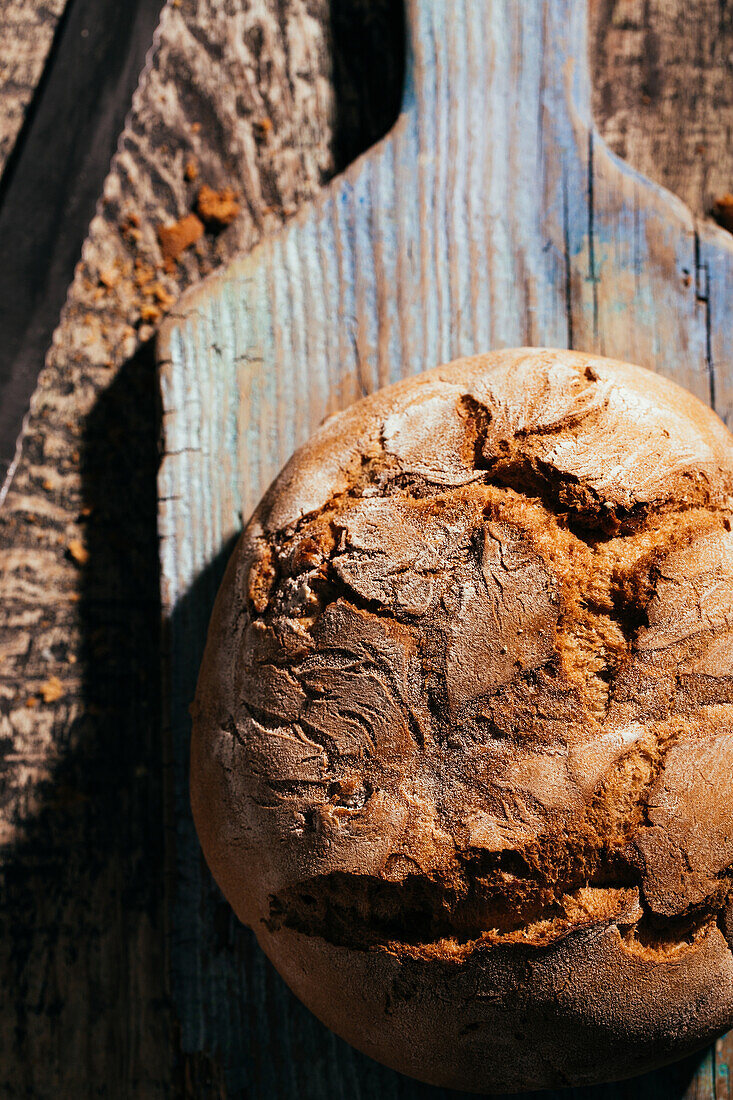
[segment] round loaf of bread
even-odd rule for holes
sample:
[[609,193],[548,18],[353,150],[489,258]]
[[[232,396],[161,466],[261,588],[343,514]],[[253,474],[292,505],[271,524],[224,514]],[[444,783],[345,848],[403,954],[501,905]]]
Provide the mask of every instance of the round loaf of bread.
[[479,1091],[506,1091],[597,1082],[630,1076],[697,1049],[733,1024],[733,798],[733,440],[714,414],[681,388],[639,367],[567,351],[521,349],[461,360],[391,386],[331,418],[290,461],[261,502],[237,545],[217,599],[193,710],[192,803],[202,847],[218,884],[291,988],[328,1026],[375,1059],[436,1085]]

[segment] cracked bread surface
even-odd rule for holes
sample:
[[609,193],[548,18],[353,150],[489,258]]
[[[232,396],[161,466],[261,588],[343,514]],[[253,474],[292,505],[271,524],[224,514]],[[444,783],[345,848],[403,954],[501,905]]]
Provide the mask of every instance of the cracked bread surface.
[[733,1024],[733,809],[733,439],[714,414],[681,388],[639,367],[568,351],[520,349],[457,361],[387,388],[330,419],[288,463],[251,518],[230,561],[214,610],[194,705],[191,777],[192,806],[204,853],[222,890],[296,994],[331,1028],[380,1061],[435,1084],[479,1091],[554,1087],[630,1076],[696,1049]]

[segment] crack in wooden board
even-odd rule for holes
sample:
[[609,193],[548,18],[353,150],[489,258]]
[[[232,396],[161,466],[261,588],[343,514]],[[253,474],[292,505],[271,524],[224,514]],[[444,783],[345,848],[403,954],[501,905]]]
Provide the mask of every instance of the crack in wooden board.
[[[660,371],[714,405],[726,421],[732,416],[733,335],[724,315],[733,277],[733,240],[721,230],[698,222],[681,201],[636,173],[612,154],[592,127],[585,5],[559,0],[510,5],[478,0],[411,0],[411,59],[401,117],[390,135],[335,182],[285,230],[186,295],[160,334],[163,452],[159,480],[159,524],[164,609],[168,617],[170,731],[174,765],[177,894],[172,909],[172,980],[185,1051],[220,1049],[230,1088],[287,1096],[325,1096],[306,1080],[296,1052],[281,1051],[287,1065],[275,1067],[245,1042],[246,1014],[264,993],[251,982],[267,981],[271,1031],[279,1042],[303,1043],[316,1025],[273,978],[263,980],[260,959],[248,933],[235,932],[237,963],[230,946],[211,951],[208,927],[220,902],[202,861],[187,806],[188,711],[213,596],[232,540],[285,460],[328,414],[391,381],[461,355],[512,345],[570,346],[626,359]],[[691,1085],[670,1086],[669,1070],[647,1080],[645,1096],[715,1097],[715,1055],[708,1053]],[[323,1088],[339,1093],[361,1058],[334,1039],[334,1061],[324,1068]],[[380,1090],[395,1089],[389,1070],[371,1069]]]

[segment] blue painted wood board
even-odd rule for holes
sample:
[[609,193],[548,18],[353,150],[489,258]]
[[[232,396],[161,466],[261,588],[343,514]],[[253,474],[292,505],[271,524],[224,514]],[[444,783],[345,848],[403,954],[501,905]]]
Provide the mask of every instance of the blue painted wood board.
[[[733,295],[733,238],[711,223],[698,223],[683,203],[615,158],[595,130],[591,119],[586,4],[577,0],[409,0],[410,52],[402,112],[392,132],[280,232],[185,295],[162,330],[159,347],[163,418],[163,455],[159,480],[161,565],[168,648],[167,674],[173,801],[170,879],[175,893],[170,932],[171,984],[185,1051],[210,1057],[220,1067],[230,1096],[294,1098],[448,1096],[376,1065],[327,1032],[290,994],[245,929],[238,926],[203,865],[188,805],[188,714],[211,606],[234,537],[281,466],[326,415],[380,386],[461,355],[518,345],[570,346],[636,362],[668,375],[714,406],[728,423],[733,416],[733,332],[727,311]],[[657,1074],[621,1085],[565,1091],[565,1098],[643,1097],[730,1100],[727,1039],[713,1050]]]

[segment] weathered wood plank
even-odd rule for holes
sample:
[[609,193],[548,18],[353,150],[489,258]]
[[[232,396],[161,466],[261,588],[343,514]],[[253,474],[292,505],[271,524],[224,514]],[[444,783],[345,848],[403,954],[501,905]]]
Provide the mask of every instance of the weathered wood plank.
[[733,189],[733,86],[730,42],[733,36],[733,7],[725,0],[589,0],[591,67],[594,73],[593,113],[610,148],[649,178],[671,189],[698,215],[709,212],[716,197]]
[[0,239],[7,262],[0,266],[0,477],[0,499],[6,471],[15,456],[15,442],[77,262],[84,235],[94,212],[140,71],[144,65],[160,11],[161,0],[135,0],[122,6],[114,0],[74,0],[59,22],[50,54],[26,121],[0,184]]
[[[156,434],[153,364],[134,354],[156,327],[139,316],[145,297],[132,270],[133,261],[157,262],[156,225],[189,211],[197,186],[182,175],[189,157],[199,163],[199,181],[232,186],[249,197],[239,221],[218,236],[206,235],[161,282],[172,295],[280,222],[284,211],[310,197],[333,169],[380,135],[399,89],[399,0],[254,1],[245,12],[205,0],[184,0],[163,18],[157,59],[139,91],[122,161],[118,160],[106,185],[107,201],[95,221],[28,422],[14,486],[0,518],[2,618],[0,625],[0,732],[3,755],[0,820],[3,867],[0,888],[0,1093],[9,1097],[225,1095],[223,1055],[211,1045],[181,1057],[166,992],[164,865],[158,838],[163,828],[157,689],[157,548],[154,531]],[[324,1096],[326,1087],[350,1096],[402,1095],[405,1083],[363,1059],[350,1063],[345,1048],[294,1004],[259,953],[253,950],[245,990],[225,976],[217,991],[228,1014],[230,1043],[237,1028],[250,1100],[273,1091],[288,1096],[299,1083],[305,1096]],[[502,211],[486,134],[509,125],[499,112],[487,120],[482,93],[465,76],[460,86],[472,108],[455,148],[469,151],[450,171],[474,186],[490,179],[494,216]],[[249,939],[214,895],[199,928],[213,956],[247,957]],[[595,1097],[679,1097],[694,1070],[689,1062],[652,1083],[643,1081],[599,1091]],[[482,197],[468,207],[468,240],[478,263],[482,254]],[[361,380],[327,379],[339,405],[360,394]],[[476,338],[488,342],[488,318],[469,284]],[[487,43],[484,37],[467,43],[470,68],[485,68]],[[518,218],[526,217],[534,196],[532,179],[513,196]],[[513,121],[539,136],[527,102],[515,102]],[[82,566],[66,550],[76,537],[84,541],[90,557]],[[40,689],[57,675],[64,695],[47,703]],[[393,345],[401,338],[395,302],[386,300]],[[534,342],[532,296],[521,291],[527,302],[525,342]],[[235,122],[221,84],[239,87]],[[323,278],[338,278],[332,255],[323,251]],[[329,21],[333,26],[336,73],[330,72]],[[128,215],[139,220],[139,242],[126,229]],[[662,94],[673,99],[681,91],[667,78]],[[289,56],[284,43],[299,38],[302,49]],[[401,256],[414,232],[408,224],[401,240]],[[566,315],[559,302],[555,324],[559,331]],[[112,289],[99,281],[101,272],[116,280]],[[189,613],[201,614],[193,591]],[[254,124],[270,117],[269,132]]]
[[[174,999],[181,1016],[184,1049],[222,1051],[229,1089],[287,1097],[341,1094],[372,1071],[371,1088],[390,1095],[426,1096],[427,1090],[376,1067],[327,1036],[334,1056],[320,1081],[289,1051],[312,1042],[315,1024],[269,972],[264,991],[252,989],[263,963],[248,931],[234,927],[201,859],[187,805],[188,704],[192,695],[209,609],[232,539],[283,461],[329,411],[378,386],[455,356],[524,342],[594,349],[660,370],[731,414],[724,378],[733,377],[733,360],[721,314],[713,314],[733,272],[733,240],[720,229],[699,225],[684,204],[616,159],[593,128],[584,7],[566,0],[514,4],[477,0],[411,0],[412,56],[402,115],[391,134],[296,218],[287,229],[188,294],[164,328],[160,346],[164,447],[159,483],[163,609],[169,617],[171,727],[177,836],[171,967]],[[717,1079],[713,1053],[707,1053],[691,1082],[689,1064],[613,1090],[576,1090],[574,1095],[713,1098]],[[268,1039],[289,1061],[275,1077],[258,1042],[242,1028],[241,1012],[253,1010],[253,995],[278,1007],[268,1022]],[[227,940],[214,942],[209,932],[218,920],[226,920]],[[713,296],[702,288],[703,269],[718,288]]]
[[40,79],[58,23],[69,0],[47,0],[42,5],[31,0],[4,0],[0,14],[0,39],[2,46],[0,53],[0,178],[11,152]]
[[[215,1051],[190,1059],[182,1054],[168,996],[166,961],[164,766],[159,717],[159,613],[155,483],[158,429],[155,374],[148,346],[156,319],[184,287],[277,225],[333,172],[334,103],[327,0],[258,0],[249,4],[183,0],[163,11],[156,54],[142,82],[33,402],[15,479],[0,516],[0,751],[0,1095],[14,1097],[217,1095]],[[162,263],[156,228],[190,211],[201,183],[232,186],[241,195],[242,213],[228,229],[207,233],[167,271]],[[379,79],[372,63],[368,118],[360,109],[361,97],[343,63],[341,80],[351,104],[352,140],[365,147],[385,129],[378,82],[400,62],[395,51]],[[364,39],[392,41],[390,5],[375,0],[370,9],[375,22]],[[396,89],[386,83],[381,94],[387,106]],[[185,178],[189,161],[197,164],[197,180]],[[356,70],[370,65],[366,52]]]

